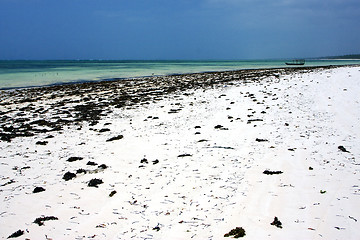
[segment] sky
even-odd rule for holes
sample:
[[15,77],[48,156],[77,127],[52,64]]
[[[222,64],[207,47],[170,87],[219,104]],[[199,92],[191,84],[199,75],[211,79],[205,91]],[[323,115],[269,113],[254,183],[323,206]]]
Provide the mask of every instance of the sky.
[[37,60],[58,59],[99,59],[132,60],[212,60],[300,58],[342,55],[360,53],[360,0],[354,0],[0,0],[0,59],[6,60],[21,59]]

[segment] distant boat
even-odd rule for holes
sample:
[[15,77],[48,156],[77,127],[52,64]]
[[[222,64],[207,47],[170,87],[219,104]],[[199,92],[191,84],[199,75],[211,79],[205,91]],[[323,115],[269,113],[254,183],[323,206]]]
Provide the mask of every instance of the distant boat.
[[294,60],[290,62],[285,62],[286,65],[304,65],[305,64],[305,60],[303,59],[297,59],[295,60]]

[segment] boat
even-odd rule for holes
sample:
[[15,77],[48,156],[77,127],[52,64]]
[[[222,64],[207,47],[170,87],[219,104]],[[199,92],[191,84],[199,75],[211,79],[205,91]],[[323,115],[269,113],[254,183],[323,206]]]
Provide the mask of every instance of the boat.
[[297,59],[295,60],[294,60],[290,62],[285,62],[286,65],[304,65],[305,64],[305,60],[303,59]]

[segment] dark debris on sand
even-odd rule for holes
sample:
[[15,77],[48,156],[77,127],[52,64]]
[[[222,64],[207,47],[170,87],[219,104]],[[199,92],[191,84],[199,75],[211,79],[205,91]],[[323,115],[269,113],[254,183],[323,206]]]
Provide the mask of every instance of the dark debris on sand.
[[88,184],[88,187],[98,187],[98,185],[103,183],[104,182],[100,179],[99,179],[93,178],[95,179],[91,179]]
[[262,173],[268,175],[281,174],[284,172],[280,171],[274,171],[266,170]]
[[33,193],[37,193],[45,191],[46,190],[42,187],[35,187],[33,191]]
[[107,140],[107,142],[109,142],[119,140],[123,138],[123,135],[120,135],[113,137]]
[[45,217],[40,217],[35,219],[34,223],[38,224],[40,226],[44,225],[45,220],[46,221],[53,220],[58,220],[58,218],[53,216],[47,216]]
[[241,227],[236,227],[236,228],[231,230],[230,232],[225,234],[224,237],[230,237],[237,238],[244,237],[246,235],[245,230]]
[[338,146],[338,149],[343,152],[350,152],[343,146]]
[[8,237],[8,239],[11,238],[16,238],[21,236],[25,233],[24,232],[23,230],[19,230],[15,232]]
[[71,162],[78,161],[84,159],[81,157],[70,157],[67,161],[67,162]]
[[273,222],[271,223],[270,224],[275,226],[279,228],[282,228],[282,222],[280,221],[279,220],[275,215]]
[[[115,79],[111,81],[90,82],[60,85],[41,87],[1,91],[0,96],[0,106],[6,109],[0,112],[0,140],[10,142],[13,138],[34,136],[41,133],[48,133],[62,130],[64,126],[76,124],[81,129],[81,123],[87,122],[92,126],[96,125],[102,117],[113,111],[113,108],[121,108],[142,105],[157,100],[170,93],[178,92],[182,92],[188,89],[198,89],[213,88],[220,86],[251,82],[259,82],[266,77],[274,77],[294,73],[309,72],[319,69],[328,69],[336,67],[334,66],[326,67],[312,67],[244,70],[219,72],[147,77],[134,79]],[[247,122],[262,121],[262,119],[251,119]],[[181,111],[181,108],[169,112],[171,113]],[[104,132],[109,131],[107,128],[99,131]],[[35,105],[39,103],[44,105]]]
[[75,173],[67,172],[66,172],[63,177],[64,180],[67,181],[72,180],[70,179],[76,178],[76,174]]

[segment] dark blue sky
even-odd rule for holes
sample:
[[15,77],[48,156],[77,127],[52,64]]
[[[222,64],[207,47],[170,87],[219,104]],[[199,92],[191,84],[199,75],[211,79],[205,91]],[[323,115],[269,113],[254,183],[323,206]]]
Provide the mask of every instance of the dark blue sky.
[[311,57],[360,53],[360,0],[355,0],[0,0],[0,59],[249,59]]

